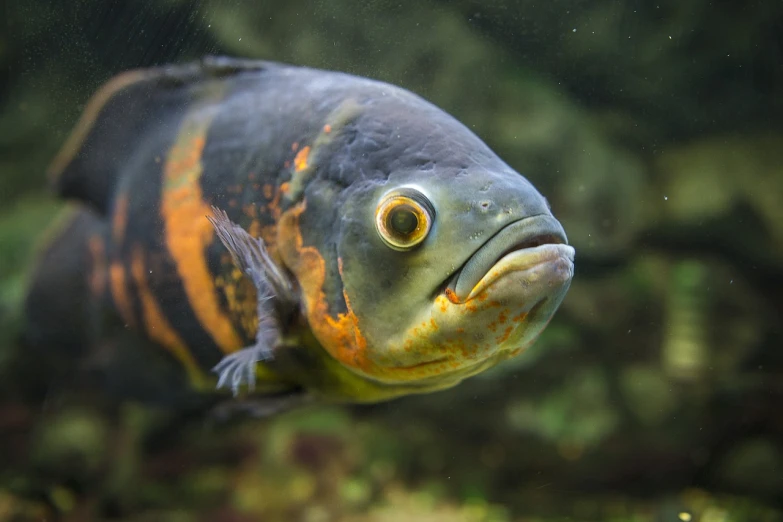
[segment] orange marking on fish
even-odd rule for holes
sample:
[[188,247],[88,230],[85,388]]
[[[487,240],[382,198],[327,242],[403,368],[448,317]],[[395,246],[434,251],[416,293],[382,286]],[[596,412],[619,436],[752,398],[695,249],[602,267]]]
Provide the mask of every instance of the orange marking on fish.
[[273,188],[271,184],[267,183],[266,182],[263,186],[263,194],[264,198],[268,200],[272,198]]
[[447,298],[450,302],[454,304],[458,304],[460,303],[459,299],[456,294],[452,289],[448,288],[445,289],[445,294]]
[[496,338],[497,344],[501,344],[507,341],[511,335],[514,329],[514,326],[510,325],[508,326],[507,326],[502,334]]
[[[279,226],[279,247],[288,267],[296,276],[302,290],[307,317],[314,334],[328,352],[337,360],[350,367],[370,371],[376,367],[367,357],[366,351],[367,343],[358,324],[358,320],[351,307],[349,298],[345,294],[347,313],[339,313],[334,317],[330,315],[323,287],[326,277],[326,265],[323,258],[315,247],[304,245],[299,226],[299,218],[306,208],[304,201],[284,213],[281,218]],[[284,237],[288,241],[281,241]]]
[[243,206],[242,209],[243,214],[251,219],[256,217],[257,212],[256,211],[256,205],[252,203]]
[[287,182],[282,184],[275,192],[273,199],[267,203],[267,208],[270,214],[276,222],[279,219],[282,213],[282,210],[280,206],[280,201],[282,197],[289,189],[290,186]]
[[277,246],[277,227],[274,225],[268,225],[261,228],[260,235],[255,237],[259,237],[263,240],[270,255],[275,262],[280,263],[279,254]]
[[230,320],[221,308],[217,291],[206,261],[205,250],[213,242],[214,230],[206,216],[211,215],[211,207],[204,201],[199,182],[203,169],[201,157],[206,141],[206,135],[213,115],[199,111],[187,118],[183,124],[176,141],[169,152],[164,168],[164,183],[162,195],[161,210],[164,222],[166,244],[175,264],[190,305],[201,325],[224,353],[230,353],[242,348],[242,341]]
[[103,239],[97,235],[92,235],[88,241],[88,247],[90,254],[91,262],[89,280],[88,282],[90,290],[93,296],[101,296],[105,293],[107,274],[105,245]]
[[299,172],[306,169],[308,166],[308,160],[309,154],[311,149],[310,146],[306,146],[299,150],[294,159],[294,163],[295,171]]
[[[429,363],[414,365],[406,368],[416,368],[416,374],[421,377],[437,375],[441,371],[445,371],[449,368],[468,368],[478,362],[489,364],[494,356],[496,361],[508,354],[513,348],[515,336],[522,333],[520,322],[524,321],[525,314],[519,314],[509,319],[511,310],[492,298],[480,299],[476,298],[464,303],[455,303],[448,298],[449,294],[456,300],[452,292],[444,292],[436,297],[430,316],[426,315],[427,321],[407,329],[401,336],[399,340],[404,351],[420,352],[429,358],[439,354],[447,358],[447,362],[440,364]],[[471,324],[479,320],[488,335],[477,337],[468,334],[471,329],[461,325]],[[394,375],[385,368],[384,375]]]
[[117,198],[114,206],[114,210],[112,220],[112,236],[116,244],[122,243],[127,225],[128,218],[129,198],[127,192],[122,192]]
[[[286,265],[295,275],[301,289],[307,318],[314,335],[329,354],[347,367],[356,369],[367,375],[392,379],[398,381],[408,381],[418,378],[436,375],[446,370],[450,363],[435,361],[423,361],[401,367],[394,366],[389,358],[381,359],[383,366],[369,357],[367,340],[361,328],[360,320],[354,311],[349,294],[343,288],[343,297],[347,311],[331,315],[323,286],[326,279],[326,262],[315,247],[304,245],[298,220],[307,207],[304,201],[285,212],[280,219],[278,245]],[[437,322],[428,319],[411,329],[411,333],[403,341],[401,347],[403,351],[412,351],[419,345],[415,339],[427,340],[430,334],[439,328]],[[467,353],[464,343],[458,342],[452,347],[443,347],[443,353],[449,351]],[[342,259],[338,258],[338,274],[343,272]],[[445,305],[451,305],[443,298]]]
[[221,262],[228,267],[227,273],[215,277],[215,285],[223,294],[229,310],[248,340],[253,339],[256,334],[258,324],[256,290],[252,283],[233,263],[229,255],[226,259],[221,258]]
[[184,342],[165,317],[157,301],[151,292],[145,274],[145,267],[144,252],[138,244],[133,246],[131,262],[131,272],[136,285],[142,309],[144,327],[148,336],[165,348],[182,364],[191,382],[198,387],[205,387],[205,378],[194,358]]
[[261,223],[258,219],[253,219],[250,223],[247,229],[248,234],[256,238],[260,236],[261,230]]
[[293,142],[291,146],[291,150],[294,151],[296,151],[298,148],[298,142]]
[[327,134],[331,132],[332,128],[331,125],[327,124],[325,124],[323,128],[323,132]]
[[[492,339],[476,340],[462,329],[457,330],[462,335],[452,336],[444,325],[473,320],[477,311],[490,309],[489,301],[472,306],[451,303],[445,294],[437,295],[432,317],[426,316],[400,336],[397,353],[411,353],[408,366],[397,366],[398,361],[383,353],[370,354],[369,343],[346,289],[342,290],[346,311],[340,313],[330,312],[328,299],[324,289],[327,273],[327,262],[315,246],[305,246],[299,221],[306,208],[306,200],[284,211],[278,225],[278,246],[282,260],[295,276],[300,285],[305,315],[315,337],[334,359],[364,375],[394,382],[404,382],[438,375],[453,368],[470,368],[473,363],[484,360],[496,347]],[[342,278],[344,268],[343,259],[338,257],[338,272]],[[443,314],[446,323],[441,324],[439,314]]]
[[120,261],[115,261],[111,263],[109,270],[109,278],[111,289],[112,298],[120,316],[127,325],[131,326],[135,326],[135,321],[132,304],[129,297],[125,269]]

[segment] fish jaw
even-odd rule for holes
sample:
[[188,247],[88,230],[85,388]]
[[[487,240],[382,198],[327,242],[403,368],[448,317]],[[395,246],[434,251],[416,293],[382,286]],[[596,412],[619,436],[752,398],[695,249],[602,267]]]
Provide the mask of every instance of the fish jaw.
[[384,382],[417,381],[421,383],[438,380],[458,381],[484,370],[496,362],[519,354],[532,344],[546,326],[561,303],[570,285],[574,270],[574,248],[563,244],[547,244],[512,252],[501,258],[475,286],[465,300],[459,301],[448,288],[436,297],[430,309],[424,311],[413,325],[386,344],[383,359],[378,361],[380,368],[375,378]]

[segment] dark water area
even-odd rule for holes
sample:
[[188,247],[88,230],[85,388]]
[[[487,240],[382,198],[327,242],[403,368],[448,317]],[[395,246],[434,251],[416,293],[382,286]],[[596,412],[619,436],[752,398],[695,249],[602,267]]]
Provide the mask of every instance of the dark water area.
[[[241,0],[49,1],[4,0],[0,12],[0,521],[56,520],[375,521],[779,521],[783,516],[783,35],[783,2],[562,0],[548,2],[488,1],[253,2]],[[201,59],[204,55],[225,55],[336,70],[389,82],[420,94],[463,122],[546,197],[576,250],[575,278],[564,301],[538,342],[528,351],[449,390],[364,406],[312,405],[263,419],[223,419],[74,394],[66,376],[52,380],[20,342],[22,303],[36,257],[64,208],[48,188],[46,170],[96,88],[123,70]]]

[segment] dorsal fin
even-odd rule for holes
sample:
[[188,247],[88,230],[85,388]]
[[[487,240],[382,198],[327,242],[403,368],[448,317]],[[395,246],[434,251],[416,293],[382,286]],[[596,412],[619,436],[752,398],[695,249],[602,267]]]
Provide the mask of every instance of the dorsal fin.
[[198,62],[177,66],[167,66],[129,71],[112,78],[92,96],[70,136],[51,164],[48,175],[60,197],[77,199],[92,205],[99,213],[106,214],[123,167],[137,149],[140,142],[148,137],[148,133],[157,129],[165,122],[177,118],[211,81],[218,81],[245,71],[259,71],[275,65],[269,62],[242,60],[220,57],[208,57]]

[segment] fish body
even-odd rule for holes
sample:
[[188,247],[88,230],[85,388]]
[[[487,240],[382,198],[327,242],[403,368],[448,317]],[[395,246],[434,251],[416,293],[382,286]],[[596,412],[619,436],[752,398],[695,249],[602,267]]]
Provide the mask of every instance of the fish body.
[[474,134],[448,114],[408,91],[380,82],[339,73],[264,62],[211,58],[193,64],[127,72],[113,79],[95,95],[50,170],[59,195],[73,202],[70,215],[39,261],[26,303],[28,344],[107,366],[106,380],[157,395],[179,396],[187,392],[225,396],[216,386],[251,395],[298,393],[335,401],[368,402],[447,388],[526,349],[541,332],[564,297],[573,274],[573,251],[542,195],[522,176],[503,162]]

